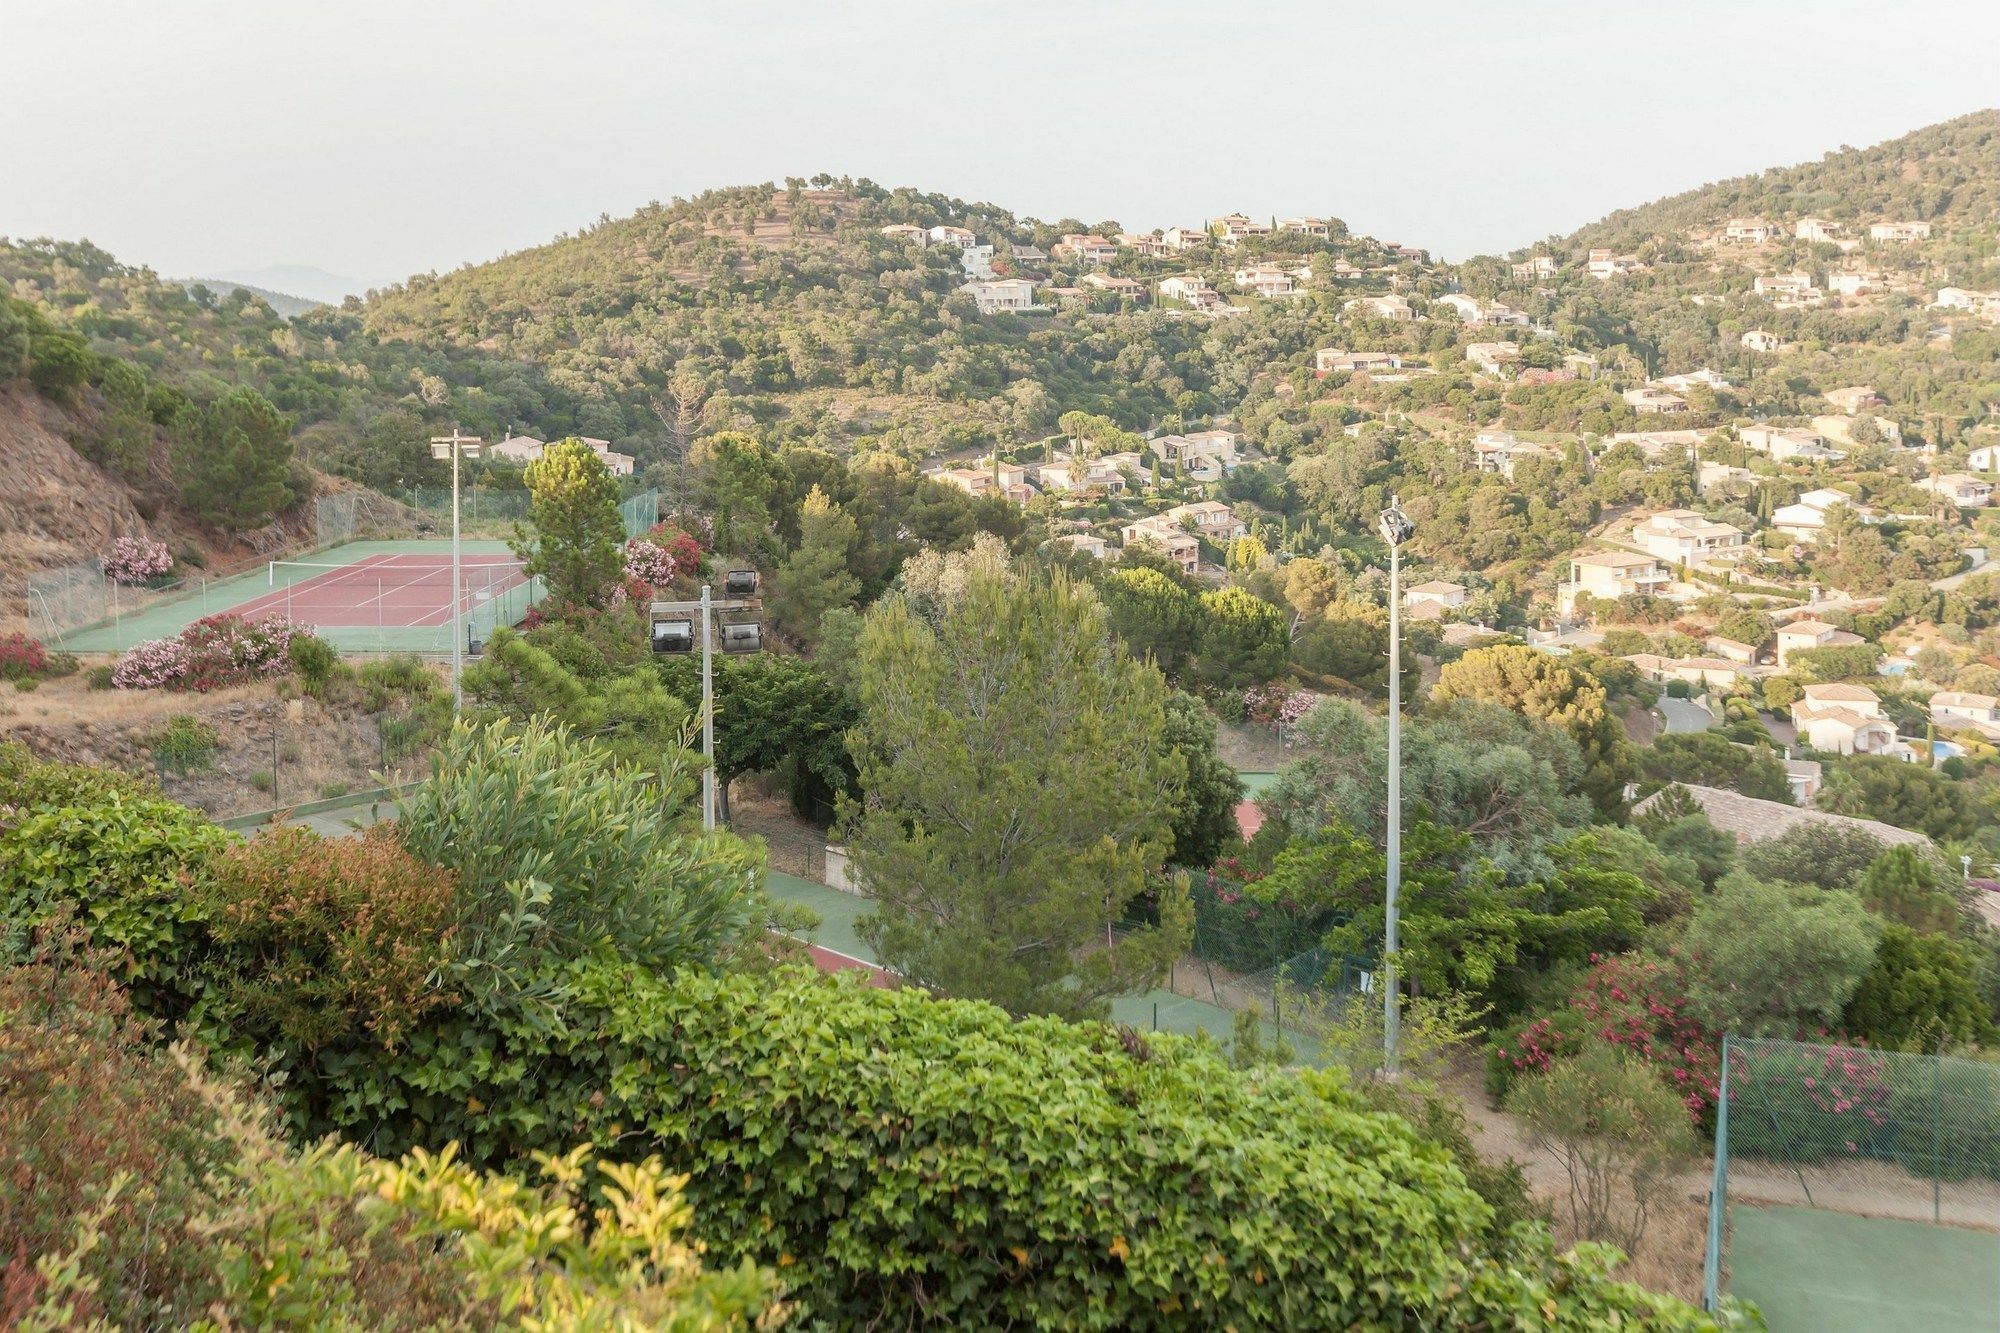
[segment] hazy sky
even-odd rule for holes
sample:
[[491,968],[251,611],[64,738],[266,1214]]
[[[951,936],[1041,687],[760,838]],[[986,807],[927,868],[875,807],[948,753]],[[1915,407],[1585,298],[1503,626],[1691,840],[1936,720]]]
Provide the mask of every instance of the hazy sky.
[[179,276],[308,263],[373,284],[533,245],[591,219],[711,187],[832,171],[993,202],[1025,215],[1152,226],[1196,223],[1224,212],[1337,214],[1358,230],[1456,257],[1510,248],[1701,182],[1870,143],[1999,102],[2000,3],[1938,0],[1622,4],[1172,0],[1125,4],[1040,0],[879,4],[815,2],[267,3],[196,0],[0,0],[0,62],[7,126],[0,134],[0,235],[87,237],[127,260]]

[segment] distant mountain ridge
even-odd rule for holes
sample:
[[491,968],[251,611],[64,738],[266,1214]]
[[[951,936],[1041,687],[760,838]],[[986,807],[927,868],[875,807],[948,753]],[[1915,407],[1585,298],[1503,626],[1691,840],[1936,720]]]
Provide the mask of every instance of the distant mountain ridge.
[[197,287],[203,287],[216,296],[225,296],[236,290],[245,291],[265,301],[280,317],[291,318],[326,303],[262,287],[250,283],[222,278],[185,278],[176,281],[191,291]]
[[357,279],[310,265],[298,264],[281,264],[254,268],[217,270],[215,276],[220,281],[253,289],[289,294],[320,304],[337,305],[349,295],[363,296],[371,285]]

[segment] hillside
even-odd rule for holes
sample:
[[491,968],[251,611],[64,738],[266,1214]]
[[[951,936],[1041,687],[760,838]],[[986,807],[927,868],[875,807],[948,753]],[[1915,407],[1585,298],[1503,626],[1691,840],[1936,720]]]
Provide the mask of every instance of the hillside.
[[1633,208],[1619,210],[1565,238],[1566,249],[1604,246],[1628,251],[1657,236],[1676,236],[1692,228],[1714,227],[1730,216],[1821,217],[1838,222],[1861,223],[1890,219],[1918,219],[1946,225],[1990,225],[2000,218],[2000,110],[1983,110],[1864,149],[1844,147],[1814,161],[1721,181]]

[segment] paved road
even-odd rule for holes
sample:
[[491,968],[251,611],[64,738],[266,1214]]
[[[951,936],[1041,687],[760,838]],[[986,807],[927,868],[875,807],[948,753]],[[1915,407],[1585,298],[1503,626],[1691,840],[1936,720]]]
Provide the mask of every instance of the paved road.
[[1664,719],[1667,733],[1678,734],[1707,731],[1714,724],[1714,717],[1705,708],[1688,700],[1662,696],[1656,704]]

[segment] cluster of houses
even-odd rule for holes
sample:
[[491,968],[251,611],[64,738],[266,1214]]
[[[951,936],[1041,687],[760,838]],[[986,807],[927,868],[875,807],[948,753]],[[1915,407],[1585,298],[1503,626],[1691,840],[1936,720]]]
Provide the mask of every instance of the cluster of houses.
[[1155,469],[1200,483],[1219,482],[1242,461],[1237,434],[1224,428],[1193,432],[1161,434],[1146,440],[1146,452],[1126,451],[1098,454],[1088,438],[1080,442],[1079,449],[1038,464],[1018,464],[989,460],[976,467],[941,469],[930,475],[975,496],[1000,494],[1021,504],[1046,493],[1077,494],[1094,491],[1112,496],[1126,493],[1139,479],[1151,476]]
[[[1787,240],[1785,226],[1759,216],[1728,218],[1717,235],[1695,234],[1695,239],[1727,245],[1763,245]],[[1845,224],[1816,217],[1803,217],[1791,225],[1790,239],[1839,246],[1844,252],[1860,248],[1861,238],[1850,235]],[[1865,229],[1867,240],[1888,243],[1914,243],[1930,239],[1931,223],[1919,220],[1870,223]]]

